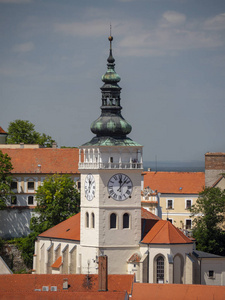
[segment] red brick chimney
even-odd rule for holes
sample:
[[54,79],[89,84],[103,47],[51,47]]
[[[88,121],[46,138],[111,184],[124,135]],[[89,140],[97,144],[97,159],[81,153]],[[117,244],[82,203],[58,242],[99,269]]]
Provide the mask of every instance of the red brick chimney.
[[106,255],[102,255],[97,259],[99,259],[98,270],[98,275],[99,291],[107,291],[108,289],[108,257]]

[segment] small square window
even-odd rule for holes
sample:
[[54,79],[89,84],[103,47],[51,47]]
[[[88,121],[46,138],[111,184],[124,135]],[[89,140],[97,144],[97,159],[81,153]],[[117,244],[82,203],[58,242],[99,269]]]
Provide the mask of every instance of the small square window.
[[209,270],[208,275],[209,278],[214,278],[214,271],[213,270]]
[[11,196],[11,205],[16,205],[17,203],[17,197],[15,196]]
[[31,181],[29,182],[28,183],[28,189],[30,190],[34,190],[34,183],[35,182]]

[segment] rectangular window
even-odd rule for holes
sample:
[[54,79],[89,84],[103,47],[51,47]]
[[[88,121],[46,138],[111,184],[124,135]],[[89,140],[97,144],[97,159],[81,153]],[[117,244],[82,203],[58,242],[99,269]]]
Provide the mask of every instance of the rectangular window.
[[32,196],[28,196],[28,205],[33,205],[33,201],[34,197]]
[[17,182],[16,181],[12,181],[11,184],[11,189],[13,190],[17,190]]
[[77,183],[77,189],[80,190],[81,186],[81,182],[79,180]]
[[186,229],[191,229],[192,227],[192,220],[188,219],[186,221]]
[[17,203],[17,197],[15,196],[11,196],[11,205],[16,205]]
[[113,157],[110,157],[110,163],[113,163]]
[[192,200],[186,200],[186,209],[187,209],[191,208],[192,204]]
[[34,182],[33,181],[29,181],[28,184],[28,190],[34,190]]
[[172,223],[170,224],[173,224],[173,219],[171,219],[167,218],[168,221]]
[[213,270],[209,270],[208,273],[208,277],[210,278],[214,278],[214,271]]
[[173,201],[174,200],[171,199],[167,200],[167,209],[173,209]]

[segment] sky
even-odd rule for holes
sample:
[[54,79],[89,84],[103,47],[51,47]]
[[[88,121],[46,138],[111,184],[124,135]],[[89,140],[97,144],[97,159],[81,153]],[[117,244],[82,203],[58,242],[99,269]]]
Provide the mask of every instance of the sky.
[[6,132],[10,123],[16,119],[27,120],[34,124],[36,131],[50,135],[57,142],[58,146],[78,146],[90,140],[93,136],[90,130],[91,123],[100,116],[102,76],[106,71],[106,66],[109,48],[110,23],[112,28],[113,42],[113,54],[116,65],[115,70],[120,76],[122,114],[133,128],[129,137],[144,146],[144,161],[165,161],[177,163],[195,163],[204,162],[204,153],[209,152],[225,152],[225,40],[225,0],[96,0],[0,0],[0,125]]

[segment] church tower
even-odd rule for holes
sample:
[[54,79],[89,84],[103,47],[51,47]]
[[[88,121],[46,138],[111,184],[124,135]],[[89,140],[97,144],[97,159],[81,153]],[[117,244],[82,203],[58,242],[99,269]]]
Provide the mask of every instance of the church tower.
[[142,146],[126,136],[132,131],[131,125],[122,117],[121,112],[122,111],[120,94],[122,88],[118,85],[120,78],[115,69],[115,60],[112,54],[112,45],[113,37],[109,36],[110,47],[106,73],[102,77],[103,85],[101,88],[102,98],[101,113],[100,117],[91,124],[91,130],[95,135],[92,140],[80,146],[79,153],[79,168],[81,175],[81,213],[80,236],[80,248],[77,263],[80,273],[91,273],[93,274],[98,272],[98,256],[103,254],[108,256],[108,268],[109,274],[126,274],[127,270],[126,262],[133,253],[139,249],[139,243],[141,239],[141,173],[143,168],[142,157]]

